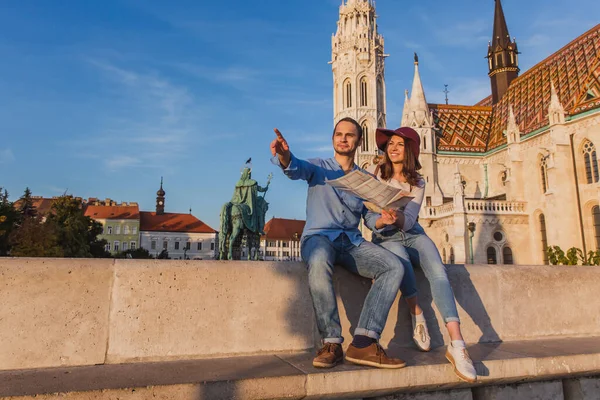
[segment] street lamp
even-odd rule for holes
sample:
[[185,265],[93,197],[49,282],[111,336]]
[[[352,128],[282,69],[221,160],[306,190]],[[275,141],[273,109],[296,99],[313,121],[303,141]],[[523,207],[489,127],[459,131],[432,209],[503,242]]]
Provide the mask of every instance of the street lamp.
[[468,223],[469,236],[470,252],[470,263],[473,264],[474,262],[473,245],[473,241],[474,233],[476,229],[476,224],[473,222],[469,222],[471,223]]

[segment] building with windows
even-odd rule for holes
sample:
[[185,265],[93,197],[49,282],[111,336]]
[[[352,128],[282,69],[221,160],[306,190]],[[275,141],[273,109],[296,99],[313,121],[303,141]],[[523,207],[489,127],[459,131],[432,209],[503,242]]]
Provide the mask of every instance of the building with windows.
[[102,201],[95,199],[89,199],[85,211],[85,215],[101,223],[103,227],[103,232],[97,238],[107,240],[106,250],[114,255],[120,252],[138,248],[140,241],[140,216],[138,204],[134,202],[128,203],[117,203],[109,199]]
[[[445,263],[539,264],[547,263],[547,247],[557,245],[564,249],[577,247],[585,251],[600,249],[600,185],[596,145],[600,145],[600,24],[576,38],[524,73],[520,74],[519,57],[527,57],[519,52],[516,40],[511,38],[500,0],[496,0],[491,40],[486,53],[491,95],[473,105],[433,104],[427,102],[419,71],[419,59],[415,56],[412,92],[406,92],[401,125],[413,127],[421,137],[421,171],[427,183],[425,197],[419,221],[436,244]],[[377,31],[373,2],[369,0],[347,0],[340,8],[338,27],[332,46],[332,64],[334,79],[334,119],[350,115],[360,122],[368,121],[365,142],[358,152],[357,161],[361,167],[368,167],[375,155],[373,134],[375,126],[385,127],[385,100],[377,101],[372,111],[368,91],[375,91],[375,99],[385,94],[383,75],[383,40]],[[367,106],[352,99],[362,99],[365,86],[367,90]],[[363,76],[368,82],[362,86]]]
[[163,250],[167,250],[170,259],[187,259],[198,260],[215,259],[217,252],[217,232],[212,228],[191,214],[191,210],[188,214],[180,213],[165,213],[165,203],[166,193],[163,188],[162,178],[161,185],[157,193],[155,212],[140,212],[140,239],[141,247],[149,251],[152,256],[158,256]]
[[264,232],[266,233],[261,238],[261,248],[260,250],[262,258],[266,261],[301,261],[300,246],[300,241],[304,227],[306,221],[300,220],[277,218],[273,218],[265,224]]

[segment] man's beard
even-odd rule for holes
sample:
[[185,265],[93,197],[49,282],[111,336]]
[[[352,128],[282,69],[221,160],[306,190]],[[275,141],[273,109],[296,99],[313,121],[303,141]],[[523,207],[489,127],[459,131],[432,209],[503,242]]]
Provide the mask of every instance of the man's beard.
[[339,149],[334,146],[334,152],[340,155],[345,156],[354,156],[356,152],[357,149],[355,148],[350,148],[342,150]]

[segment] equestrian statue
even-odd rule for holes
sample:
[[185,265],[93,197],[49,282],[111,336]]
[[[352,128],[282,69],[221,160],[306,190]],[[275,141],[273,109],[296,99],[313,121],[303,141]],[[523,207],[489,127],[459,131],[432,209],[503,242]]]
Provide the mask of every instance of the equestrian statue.
[[[248,250],[248,260],[259,260],[260,238],[264,233],[265,217],[269,205],[264,199],[273,175],[269,173],[267,184],[264,188],[251,178],[251,168],[248,159],[246,168],[243,168],[240,180],[236,184],[234,193],[231,201],[224,204],[221,209],[220,218],[219,247],[219,259],[224,260],[241,259],[241,249],[246,246]],[[263,196],[258,195],[263,192]]]

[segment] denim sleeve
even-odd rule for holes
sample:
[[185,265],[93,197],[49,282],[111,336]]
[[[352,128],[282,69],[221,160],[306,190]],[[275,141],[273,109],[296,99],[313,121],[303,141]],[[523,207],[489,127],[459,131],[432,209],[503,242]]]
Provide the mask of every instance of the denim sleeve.
[[385,227],[383,227],[380,229],[376,229],[376,221],[380,218],[380,214],[372,211],[367,208],[368,207],[363,207],[363,213],[362,213],[364,221],[365,221],[365,225],[371,230],[378,233],[382,231]]
[[271,158],[271,162],[279,167],[283,169],[284,174],[289,178],[293,180],[302,180],[309,181],[313,176],[316,166],[308,161],[299,159],[292,154],[291,155],[290,162],[287,168],[283,168],[281,164],[277,155]]

